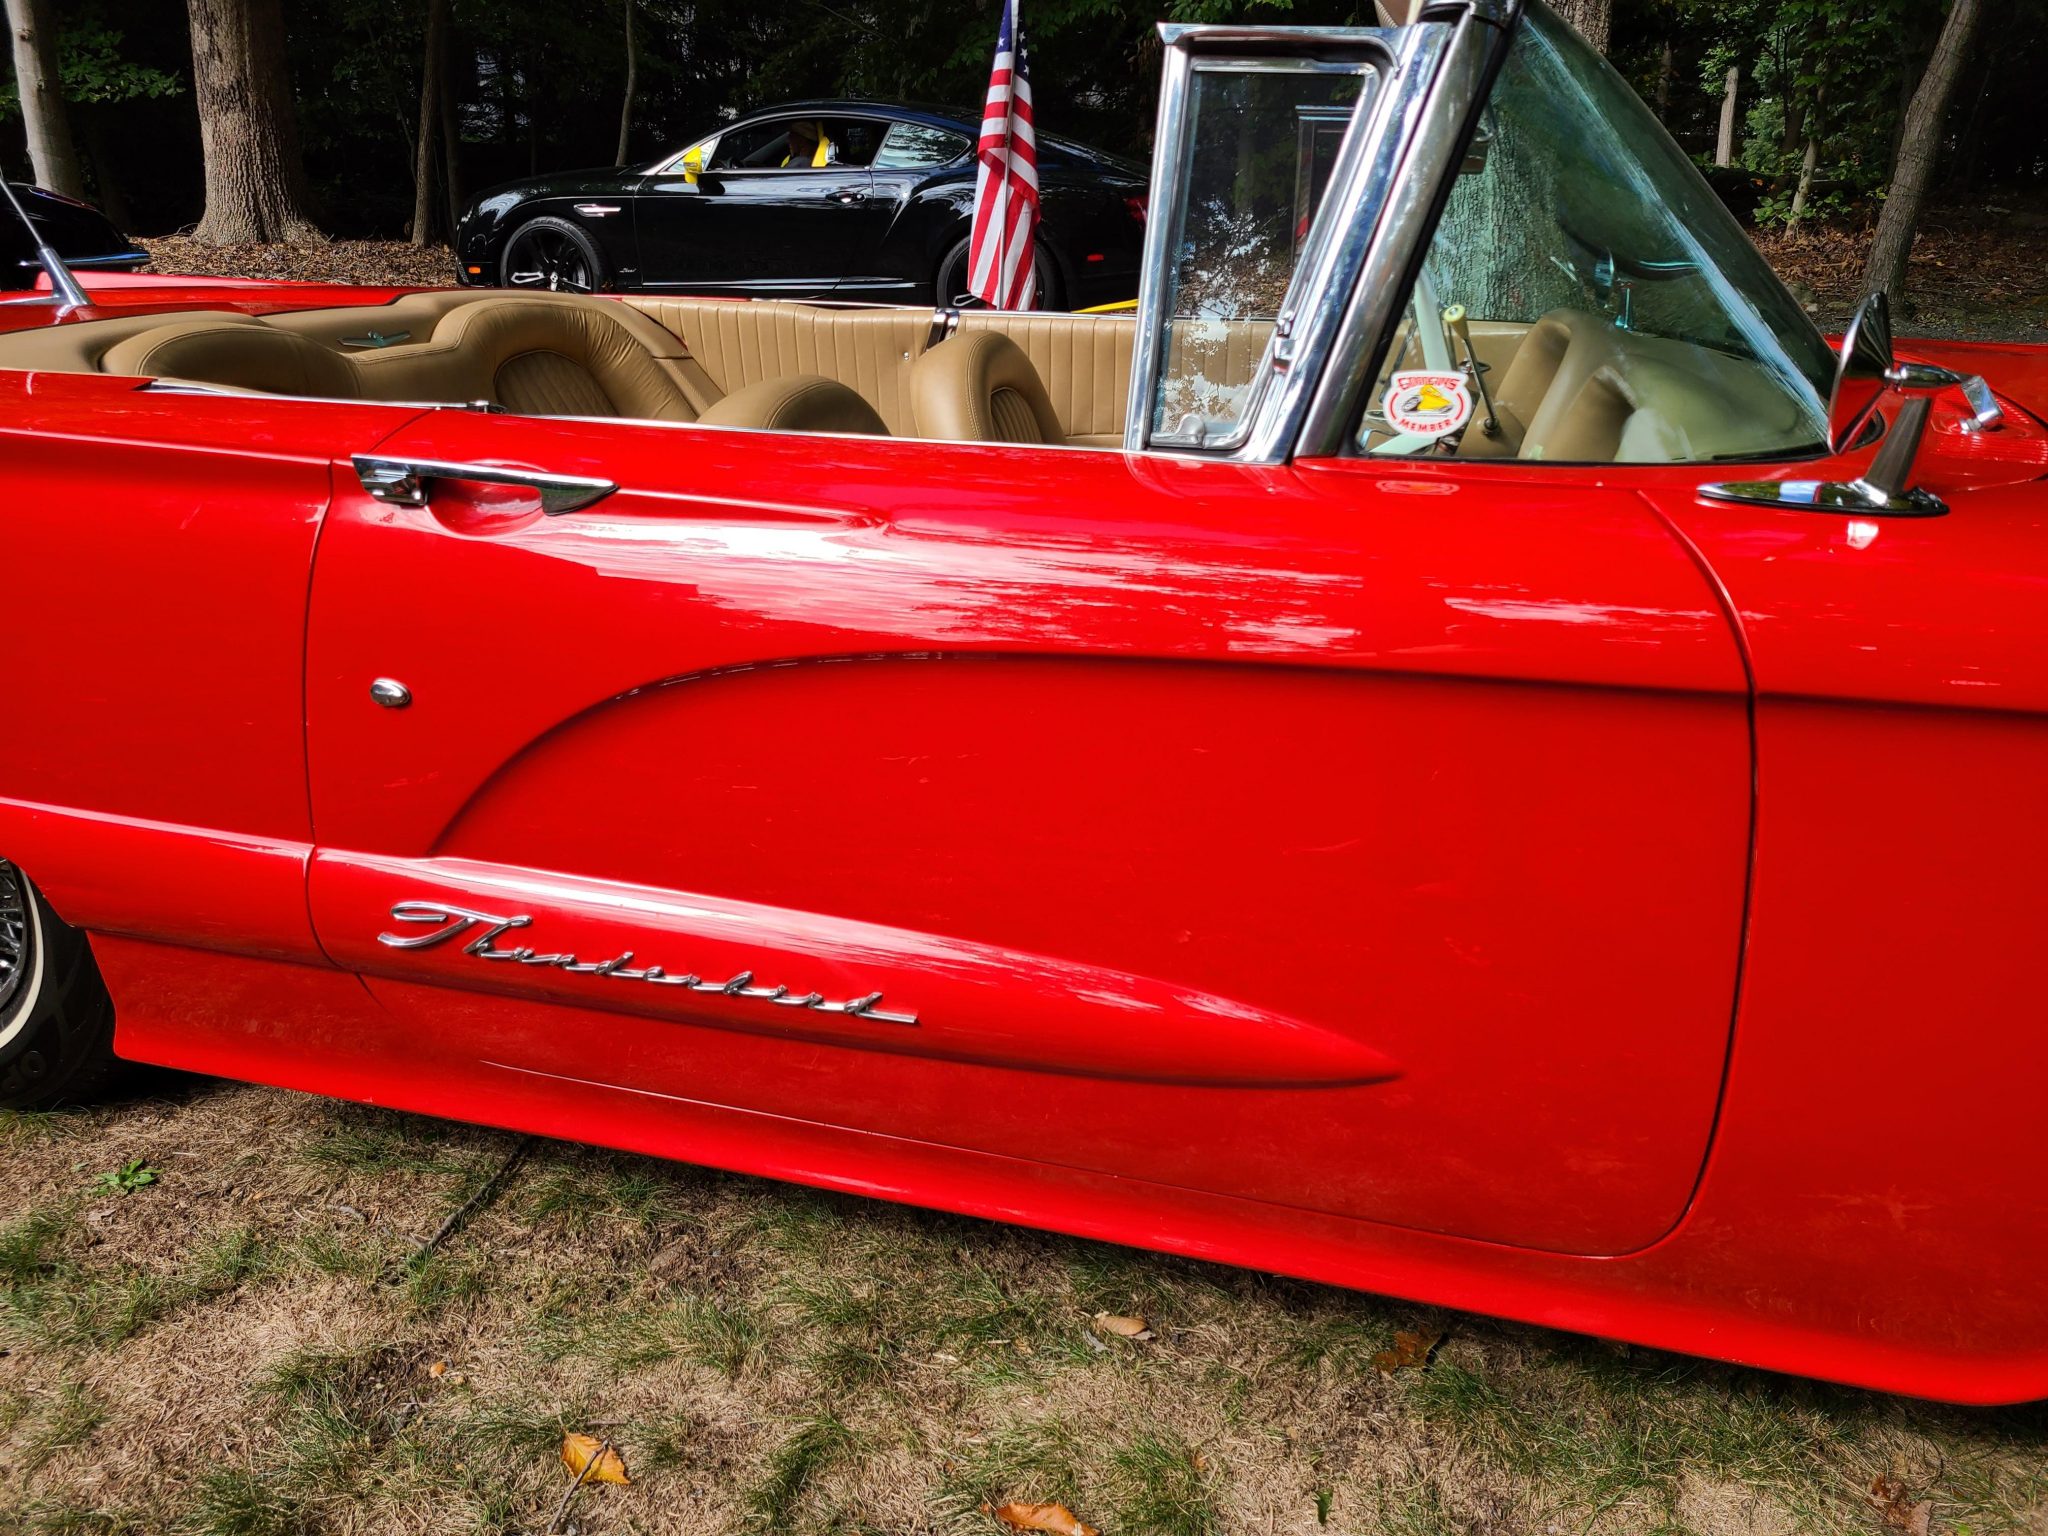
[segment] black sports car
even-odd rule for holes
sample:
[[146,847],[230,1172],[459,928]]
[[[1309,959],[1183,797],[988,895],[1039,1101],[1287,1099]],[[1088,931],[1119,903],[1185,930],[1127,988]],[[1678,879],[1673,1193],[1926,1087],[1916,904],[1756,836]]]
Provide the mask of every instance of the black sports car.
[[[742,119],[650,165],[566,172],[496,187],[476,198],[459,223],[456,245],[459,282],[485,286],[644,290],[791,298],[835,297],[925,303],[954,299],[966,290],[966,255],[976,177],[976,119],[952,111],[855,101],[798,102]],[[1074,142],[1040,136],[1038,150],[1042,214],[1038,249],[1040,307],[1083,308],[1135,297],[1146,207],[1146,172],[1134,162]]]
[[[130,269],[149,261],[148,253],[132,245],[104,215],[90,205],[28,183],[14,182],[9,184],[43,239],[71,266],[81,270]],[[29,235],[0,198],[0,290],[33,288],[41,272]]]

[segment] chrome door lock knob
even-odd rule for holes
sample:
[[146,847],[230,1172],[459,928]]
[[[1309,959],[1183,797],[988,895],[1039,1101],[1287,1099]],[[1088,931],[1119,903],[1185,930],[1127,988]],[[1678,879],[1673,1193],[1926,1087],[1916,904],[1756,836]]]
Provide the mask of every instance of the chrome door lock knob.
[[397,709],[407,707],[412,701],[411,689],[394,678],[381,677],[374,680],[370,686],[371,697],[379,704],[387,708]]

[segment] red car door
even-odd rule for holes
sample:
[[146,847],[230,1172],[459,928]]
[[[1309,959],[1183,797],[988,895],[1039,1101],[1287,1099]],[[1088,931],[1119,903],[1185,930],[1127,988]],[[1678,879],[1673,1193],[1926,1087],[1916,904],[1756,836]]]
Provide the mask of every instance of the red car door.
[[518,1082],[584,1107],[565,1130],[607,1140],[606,1104],[661,1110],[657,1151],[756,1167],[704,1123],[828,1126],[1024,1167],[1043,1163],[1555,1251],[1621,1253],[1668,1231],[1690,1197],[1712,1129],[1734,1002],[1748,852],[1751,759],[1744,670],[1712,591],[1679,542],[1638,497],[1557,465],[1506,492],[1441,467],[1359,462],[1279,468],[1031,448],[778,435],[436,412],[379,450],[418,464],[505,465],[618,483],[602,500],[551,513],[531,491],[440,474],[419,507],[373,500],[342,465],[314,574],[307,677],[315,923],[322,945],[404,1020],[419,1066]]

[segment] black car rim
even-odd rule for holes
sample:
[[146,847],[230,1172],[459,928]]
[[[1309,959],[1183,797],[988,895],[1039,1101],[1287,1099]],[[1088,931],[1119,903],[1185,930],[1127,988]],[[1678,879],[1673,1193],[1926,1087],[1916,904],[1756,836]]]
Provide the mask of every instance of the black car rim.
[[26,986],[34,965],[33,947],[35,935],[28,904],[29,899],[24,879],[11,863],[0,859],[0,1018],[4,1018],[16,997]]
[[[964,252],[947,264],[941,276],[937,298],[940,305],[951,305],[966,294],[968,275],[968,253]],[[1041,252],[1033,255],[1037,277],[1032,305],[1033,309],[1045,309],[1048,305],[1051,276],[1045,256]]]
[[516,234],[505,255],[507,286],[544,288],[550,291],[588,293],[594,289],[594,276],[588,256],[573,238],[564,232],[548,229],[529,229]]

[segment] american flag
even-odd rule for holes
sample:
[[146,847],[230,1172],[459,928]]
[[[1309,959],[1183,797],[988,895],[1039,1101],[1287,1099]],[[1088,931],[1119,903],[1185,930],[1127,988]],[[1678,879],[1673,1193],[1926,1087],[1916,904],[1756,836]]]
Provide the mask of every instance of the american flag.
[[1017,15],[1018,0],[1006,0],[977,149],[979,165],[968,267],[969,290],[991,306],[1002,309],[1028,309],[1035,298],[1034,236],[1040,212],[1032,97],[1026,54]]

